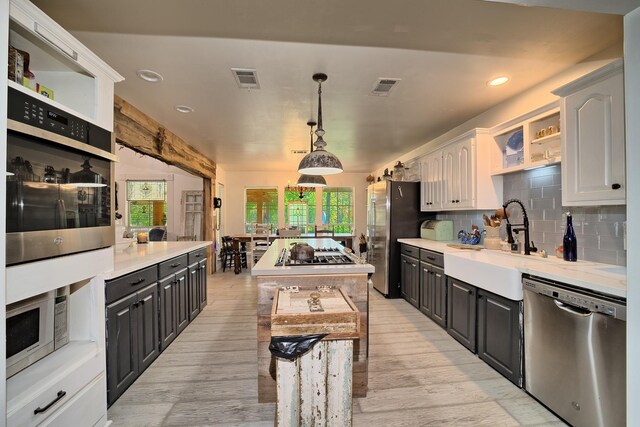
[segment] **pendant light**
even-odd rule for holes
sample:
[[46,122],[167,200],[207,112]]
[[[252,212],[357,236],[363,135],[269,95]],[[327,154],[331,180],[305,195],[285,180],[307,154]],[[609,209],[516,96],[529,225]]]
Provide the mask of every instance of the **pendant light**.
[[[319,175],[310,175],[304,174],[299,177],[297,184],[298,186],[313,187],[326,187],[326,181],[323,176]],[[310,121],[306,123],[310,128],[310,154],[313,150],[313,128],[316,124],[316,122]]]
[[313,75],[313,80],[318,82],[318,93],[319,97],[318,106],[318,127],[315,132],[317,139],[315,143],[316,149],[305,156],[301,161],[298,168],[299,173],[309,175],[324,175],[337,174],[343,172],[343,168],[339,159],[334,155],[324,149],[326,143],[323,139],[324,131],[322,123],[321,90],[321,83],[327,80],[327,74],[318,73]]

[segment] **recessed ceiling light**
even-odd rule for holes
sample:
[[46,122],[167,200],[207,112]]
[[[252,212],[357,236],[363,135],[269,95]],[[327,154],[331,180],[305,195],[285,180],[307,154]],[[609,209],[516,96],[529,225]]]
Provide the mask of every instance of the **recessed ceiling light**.
[[506,83],[509,79],[510,78],[505,76],[501,76],[496,78],[495,78],[486,83],[488,84],[486,85],[493,86],[498,86]]
[[184,105],[176,105],[175,108],[175,110],[181,113],[190,113],[194,111],[195,110],[191,107]]
[[154,83],[159,82],[163,80],[163,77],[158,73],[152,70],[148,70],[142,69],[144,70],[140,70],[136,71],[137,76],[145,81]]

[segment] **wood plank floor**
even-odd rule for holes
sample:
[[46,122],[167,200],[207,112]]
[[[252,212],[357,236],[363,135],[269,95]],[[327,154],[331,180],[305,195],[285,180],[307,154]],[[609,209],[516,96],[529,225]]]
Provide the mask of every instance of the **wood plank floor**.
[[[565,425],[546,409],[456,342],[445,331],[403,300],[388,300],[372,290],[370,300],[370,353],[368,398],[354,399],[354,426],[378,426],[462,425],[482,426],[558,426]],[[273,426],[275,404],[258,404],[257,398],[256,313],[257,290],[255,280],[246,271],[237,276],[230,271],[209,276],[208,306],[107,412],[113,426]]]

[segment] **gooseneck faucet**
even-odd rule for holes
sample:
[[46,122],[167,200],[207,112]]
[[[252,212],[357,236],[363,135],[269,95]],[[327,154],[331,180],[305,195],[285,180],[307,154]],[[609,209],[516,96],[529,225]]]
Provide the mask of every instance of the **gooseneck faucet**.
[[[517,199],[511,199],[503,204],[503,209],[507,224],[506,226],[508,239],[508,243],[511,244],[515,243],[513,236],[512,231],[517,233],[520,231],[524,231],[525,235],[524,250],[524,255],[529,255],[533,252],[537,252],[537,248],[532,244],[530,244],[529,227],[529,222],[527,213],[525,208],[521,201]],[[523,224],[511,224],[508,217],[506,212],[506,208],[513,203],[518,204],[521,208],[523,215]],[[511,228],[513,227],[517,227],[522,225],[522,228]]]

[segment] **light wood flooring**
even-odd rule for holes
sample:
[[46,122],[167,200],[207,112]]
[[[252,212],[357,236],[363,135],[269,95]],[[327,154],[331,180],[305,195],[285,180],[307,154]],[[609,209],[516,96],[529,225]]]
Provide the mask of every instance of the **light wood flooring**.
[[[354,400],[354,426],[377,426],[464,425],[479,426],[556,426],[565,425],[546,409],[459,344],[442,329],[403,300],[388,300],[372,289],[370,296],[370,335],[369,390],[368,397]],[[246,271],[239,275],[226,271],[209,276],[208,297],[209,305],[121,397],[107,412],[113,426],[201,426],[206,425],[273,426],[275,404],[258,404],[257,398],[256,311],[257,292],[255,280]]]

